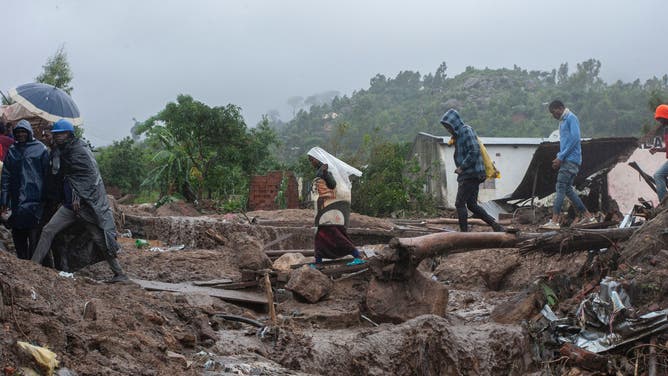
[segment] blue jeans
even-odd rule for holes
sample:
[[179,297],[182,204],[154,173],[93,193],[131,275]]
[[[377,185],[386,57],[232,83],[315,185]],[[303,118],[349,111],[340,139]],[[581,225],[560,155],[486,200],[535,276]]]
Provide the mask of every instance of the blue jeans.
[[576,176],[579,171],[579,166],[575,163],[563,161],[557,175],[556,191],[556,195],[553,210],[553,214],[560,215],[563,204],[564,198],[568,197],[579,213],[586,212],[587,210],[584,204],[573,188],[573,183]]
[[667,191],[666,179],[668,178],[668,162],[666,162],[657,170],[653,176],[654,178],[658,196],[660,203],[666,195]]

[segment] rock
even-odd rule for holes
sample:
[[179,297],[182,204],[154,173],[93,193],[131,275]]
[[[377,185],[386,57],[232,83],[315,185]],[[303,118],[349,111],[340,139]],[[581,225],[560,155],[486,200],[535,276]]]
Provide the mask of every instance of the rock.
[[291,266],[299,264],[304,263],[305,257],[302,253],[285,253],[273,262],[273,269],[283,271],[291,271]]
[[441,316],[446,314],[449,293],[447,288],[441,284],[425,277],[416,271],[408,281],[379,281],[374,277],[370,283],[367,291],[366,304],[370,314],[378,321],[400,323],[421,315],[430,314]]
[[494,291],[500,291],[503,287],[505,279],[519,267],[520,263],[517,259],[513,260],[504,259],[501,265],[497,264],[489,266],[489,269],[480,271],[480,276],[483,280],[487,288]]
[[600,371],[605,372],[607,369],[607,358],[592,352],[582,349],[571,343],[566,343],[561,347],[559,352],[563,356],[568,358],[570,364],[594,371]]
[[77,373],[74,371],[67,368],[61,368],[57,370],[54,375],[57,376],[77,376]]
[[291,274],[289,282],[284,287],[311,303],[317,302],[329,293],[332,287],[332,281],[325,275],[319,271],[308,266],[303,266],[302,268],[294,270]]
[[185,347],[188,348],[194,348],[197,343],[197,339],[195,335],[191,333],[184,333],[178,337],[178,341]]
[[264,246],[262,241],[246,233],[237,232],[230,234],[227,244],[233,244],[237,251],[238,268],[242,269],[257,270],[270,268],[272,264],[270,259],[265,253],[263,249]]
[[93,321],[97,320],[97,313],[95,301],[94,299],[85,303],[84,306],[83,316],[84,320]]
[[216,333],[212,328],[207,319],[202,318],[197,325],[198,329],[198,337],[200,341],[210,340],[214,340],[214,341],[218,339],[218,335]]
[[538,313],[541,306],[542,293],[530,289],[517,294],[506,302],[495,307],[490,316],[493,321],[503,324],[515,324],[533,316]]

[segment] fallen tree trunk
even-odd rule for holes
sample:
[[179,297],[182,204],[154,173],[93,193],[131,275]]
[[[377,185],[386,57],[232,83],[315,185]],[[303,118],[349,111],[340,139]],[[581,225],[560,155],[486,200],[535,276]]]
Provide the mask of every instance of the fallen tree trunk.
[[379,258],[379,264],[371,268],[380,279],[406,279],[412,274],[421,261],[426,258],[456,253],[468,252],[481,249],[500,248],[519,248],[525,253],[532,251],[540,251],[553,252],[558,251],[567,252],[603,248],[620,241],[628,239],[637,228],[611,229],[567,229],[543,233],[520,233],[484,232],[458,232],[438,233],[412,238],[393,238],[388,245],[395,251]]
[[466,252],[480,249],[495,248],[510,248],[515,247],[518,242],[529,234],[497,232],[447,232],[443,233],[438,233],[412,238],[394,238],[389,242],[390,247],[395,249],[398,254],[399,259],[406,260],[411,264],[416,266],[425,258],[448,254]]
[[528,239],[518,244],[522,254],[538,250],[551,253],[606,248],[620,241],[627,240],[638,228],[631,227],[629,228],[597,229],[572,229],[538,235],[534,238]]

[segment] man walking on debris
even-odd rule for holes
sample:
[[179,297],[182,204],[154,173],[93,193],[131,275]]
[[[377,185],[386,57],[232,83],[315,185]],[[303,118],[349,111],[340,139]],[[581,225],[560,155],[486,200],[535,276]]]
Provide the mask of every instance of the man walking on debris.
[[349,179],[350,175],[362,176],[362,172],[333,156],[319,147],[314,147],[307,154],[312,165],[317,171],[313,184],[313,194],[315,198],[316,211],[315,224],[317,228],[314,243],[316,265],[322,263],[323,258],[334,259],[349,255],[353,256],[354,260],[346,265],[357,265],[367,262],[360,258],[360,253],[349,237],[346,230],[349,221],[351,198],[351,183]]
[[62,168],[63,186],[63,203],[43,229],[32,261],[40,263],[47,253],[55,236],[61,231],[82,218],[94,242],[102,252],[115,276],[107,282],[118,282],[128,280],[116,257],[119,246],[116,240],[116,232],[113,214],[109,206],[105,188],[96,162],[92,153],[84,141],[75,137],[72,122],[62,119],[53,124],[52,132],[56,146],[52,156],[52,173],[57,174]]
[[556,195],[553,208],[553,214],[551,219],[539,228],[550,230],[560,230],[561,211],[565,196],[568,197],[581,217],[580,221],[575,224],[580,225],[596,222],[595,218],[588,210],[573,188],[573,184],[582,162],[582,157],[579,119],[559,100],[554,100],[549,104],[548,108],[553,117],[559,121],[560,150],[552,162],[552,168],[558,170],[556,186]]
[[18,258],[27,260],[31,259],[39,237],[39,223],[42,218],[46,193],[46,178],[49,168],[49,160],[47,148],[44,144],[34,138],[32,126],[27,120],[20,120],[14,129],[15,143],[8,149],[2,170],[0,204],[0,211],[4,213],[10,207],[11,215],[6,226],[11,227],[13,240]]
[[456,170],[454,171],[457,175],[458,187],[455,204],[461,233],[468,231],[468,210],[492,227],[495,232],[505,232],[504,228],[495,221],[478,203],[479,186],[486,178],[486,174],[482,156],[475,131],[461,120],[460,116],[456,110],[450,108],[442,117],[440,121],[454,139],[455,148],[454,159]]
[[[668,153],[666,150],[666,145],[668,145],[668,104],[661,104],[656,109],[655,114],[655,118],[660,124],[660,129],[662,130],[664,146],[662,147],[653,147],[648,151],[652,154],[658,152],[666,152],[666,156],[668,159]],[[659,202],[663,201],[667,193],[668,165],[668,160],[657,170],[653,176],[654,178]]]

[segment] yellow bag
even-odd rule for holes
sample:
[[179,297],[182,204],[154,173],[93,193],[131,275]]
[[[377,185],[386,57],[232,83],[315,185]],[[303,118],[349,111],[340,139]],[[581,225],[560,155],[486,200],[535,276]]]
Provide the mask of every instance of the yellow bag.
[[486,177],[488,179],[500,179],[501,175],[499,170],[497,169],[488,153],[486,148],[482,142],[479,137],[477,139],[480,149],[485,169]]

